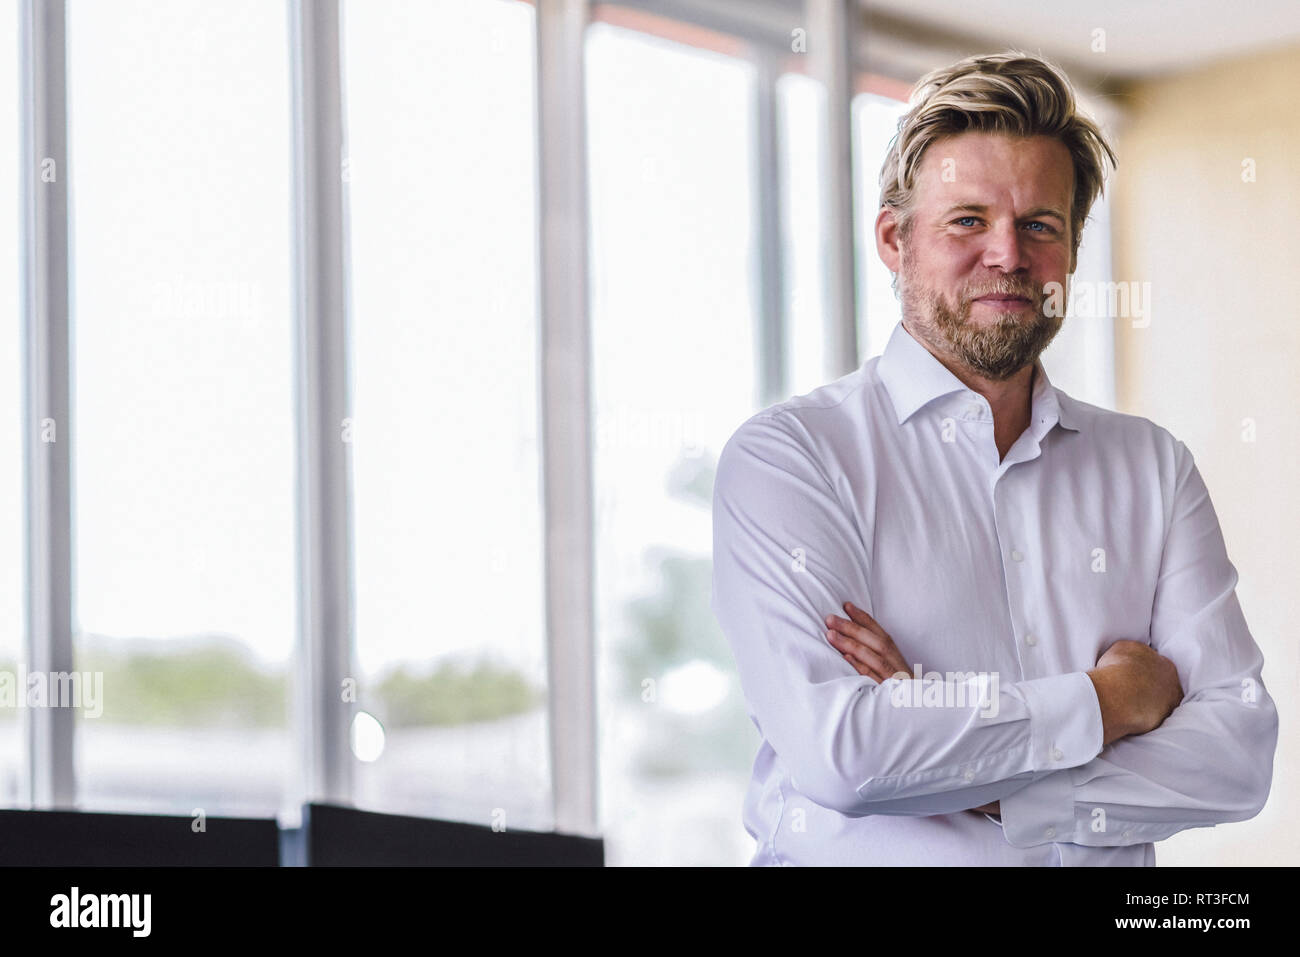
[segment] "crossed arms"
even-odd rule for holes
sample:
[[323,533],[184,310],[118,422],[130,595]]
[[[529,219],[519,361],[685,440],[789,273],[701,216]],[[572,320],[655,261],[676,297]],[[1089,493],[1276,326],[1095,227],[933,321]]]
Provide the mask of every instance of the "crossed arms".
[[735,434],[720,459],[714,494],[714,609],[732,648],[752,716],[804,795],[845,815],[937,815],[1000,804],[1006,840],[1020,848],[1053,841],[1102,846],[1159,841],[1183,829],[1248,819],[1267,801],[1277,737],[1277,711],[1261,680],[1262,656],[1246,627],[1235,593],[1237,579],[1204,484],[1187,450],[1178,442],[1175,494],[1152,616],[1151,649],[1175,667],[1182,700],[1154,730],[1116,736],[1092,676],[1082,671],[1002,684],[994,708],[972,686],[964,707],[898,708],[891,700],[891,689],[915,679],[877,679],[858,672],[827,640],[825,616],[852,600],[870,603],[866,558],[830,481],[808,450],[796,420],[769,416],[752,419]]

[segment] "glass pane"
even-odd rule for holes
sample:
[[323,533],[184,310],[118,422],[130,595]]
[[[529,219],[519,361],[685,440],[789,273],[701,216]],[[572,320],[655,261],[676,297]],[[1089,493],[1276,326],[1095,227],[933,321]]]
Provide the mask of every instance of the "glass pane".
[[827,253],[821,190],[824,182],[825,142],[825,89],[819,82],[803,74],[782,74],[776,85],[780,135],[783,239],[788,324],[790,395],[802,395],[829,381],[824,369],[826,297],[825,266]]
[[[0,470],[0,621],[0,673],[10,676],[15,693],[19,687],[20,664],[25,665],[26,606],[24,596],[24,574],[23,381],[19,273],[18,190],[19,124],[18,101],[18,3],[8,3],[0,11],[0,127],[9,130],[8,145],[0,153],[0,220],[13,225],[0,233],[0,313],[12,317],[0,338],[0,382],[5,383],[0,396],[0,441],[5,467]],[[0,704],[0,807],[26,806],[23,752],[24,726],[22,710]]]
[[[879,211],[880,173],[891,141],[896,133],[898,119],[908,110],[908,104],[871,93],[863,93],[854,98],[852,106],[855,131],[856,199],[857,268],[859,279],[858,323],[860,357],[864,359],[881,353],[901,316],[900,302],[892,288],[892,275],[877,253],[875,238],[875,221]],[[860,292],[865,280],[865,296]]]
[[756,409],[755,344],[757,293],[755,268],[754,71],[746,62],[598,23],[587,34],[594,384],[596,420],[597,608],[599,644],[601,810],[609,864],[744,864],[754,848],[742,825],[743,798],[759,739],[747,716],[729,648],[711,612],[711,490],[717,455],[736,427]]
[[352,279],[354,530],[357,645],[362,676],[358,705],[368,715],[354,740],[357,802],[372,809],[531,829],[553,827],[545,702],[546,670],[538,445],[534,9],[515,1],[369,2],[348,4],[344,20]]
[[280,811],[295,754],[288,737],[286,684],[294,632],[294,472],[289,233],[289,115],[286,18],[283,5],[254,0],[151,2],[72,0],[67,5],[73,294],[74,637],[77,669],[103,672],[102,715],[79,711],[77,755],[80,805],[99,809],[264,814]]
[[[1071,299],[1075,300],[1088,289],[1094,294],[1084,301],[1093,307],[1080,309],[1072,303],[1059,333],[1042,355],[1042,361],[1052,383],[1077,399],[1109,409],[1115,408],[1114,353],[1114,320],[1105,297],[1095,295],[1112,281],[1110,200],[1118,171],[1111,171],[1103,194],[1097,198],[1086,221],[1077,257],[1076,270],[1071,279]],[[1079,93],[1079,107],[1103,125],[1103,132],[1112,144],[1116,139],[1114,131],[1108,128],[1088,95]]]

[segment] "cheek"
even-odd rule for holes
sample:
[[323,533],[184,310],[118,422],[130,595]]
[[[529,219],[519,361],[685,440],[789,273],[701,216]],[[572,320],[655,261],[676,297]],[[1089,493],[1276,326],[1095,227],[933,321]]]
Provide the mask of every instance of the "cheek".
[[1052,276],[1063,275],[1069,271],[1070,259],[1070,249],[1068,244],[1043,245],[1031,252],[1035,273]]
[[943,244],[933,262],[933,274],[951,279],[964,279],[981,270],[981,252],[974,243],[954,241]]
[[917,275],[922,276],[929,284],[947,287],[956,287],[969,280],[970,276],[979,271],[980,255],[974,244],[945,239],[928,248],[917,250],[913,263]]

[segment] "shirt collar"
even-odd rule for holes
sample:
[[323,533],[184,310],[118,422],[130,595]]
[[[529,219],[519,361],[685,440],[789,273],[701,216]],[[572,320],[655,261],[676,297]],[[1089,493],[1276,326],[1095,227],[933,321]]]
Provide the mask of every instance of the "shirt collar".
[[[900,320],[896,325],[878,364],[877,371],[889,394],[900,425],[922,407],[939,398],[957,392],[976,395],[906,330]],[[1073,431],[1080,431],[1080,421],[1069,404],[1070,398],[1051,385],[1040,359],[1036,359],[1031,399],[1031,426],[1046,432],[1054,423]]]

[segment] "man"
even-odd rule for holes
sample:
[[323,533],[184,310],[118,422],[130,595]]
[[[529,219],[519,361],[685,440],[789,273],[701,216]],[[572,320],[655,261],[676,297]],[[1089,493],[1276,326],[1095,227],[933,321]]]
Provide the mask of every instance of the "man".
[[1038,57],[1009,54],[968,59],[924,77],[884,165],[876,248],[898,281],[903,316],[883,353],[847,376],[750,417],[723,448],[715,483],[713,607],[735,655],[751,718],[763,737],[743,811],[759,864],[1154,865],[1154,843],[1184,829],[1249,819],[1262,809],[1270,789],[1278,713],[1261,680],[1262,659],[1234,594],[1237,579],[1204,483],[1188,449],[1159,425],[1080,402],[1050,385],[1038,357],[1060,328],[1059,294],[1073,271],[1083,226],[1113,154],[1095,125],[1077,112],[1067,79]]

